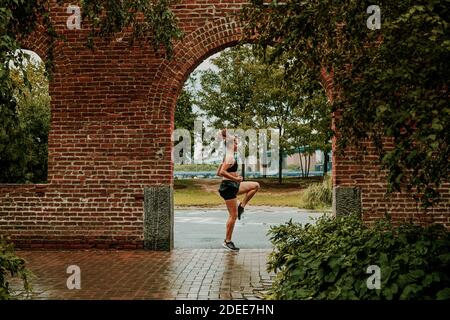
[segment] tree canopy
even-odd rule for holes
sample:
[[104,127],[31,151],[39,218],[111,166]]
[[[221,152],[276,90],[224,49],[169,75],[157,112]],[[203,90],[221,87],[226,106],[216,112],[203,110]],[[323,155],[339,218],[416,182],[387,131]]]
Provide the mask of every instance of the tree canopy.
[[[272,64],[265,64],[253,51],[250,45],[242,45],[225,50],[220,56],[212,60],[213,65],[217,68],[204,71],[199,73],[201,86],[197,94],[196,102],[205,116],[211,119],[212,126],[221,127],[227,127],[235,129],[277,129],[279,136],[279,179],[281,183],[283,156],[298,152],[299,148],[308,147],[309,154],[318,149],[330,151],[331,113],[323,88],[317,79],[312,81],[303,75],[286,81],[285,76],[285,61],[278,61]],[[302,139],[297,138],[301,132]],[[303,125],[303,131],[298,129]]]

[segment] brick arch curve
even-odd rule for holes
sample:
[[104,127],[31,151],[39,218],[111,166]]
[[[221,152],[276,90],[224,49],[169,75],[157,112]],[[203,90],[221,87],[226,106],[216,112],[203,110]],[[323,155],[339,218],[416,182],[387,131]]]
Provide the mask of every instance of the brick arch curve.
[[32,39],[30,38],[20,42],[21,48],[22,49],[32,51],[36,53],[44,62],[47,60],[48,56],[46,43],[47,39],[44,35],[40,34],[39,33],[37,37]]
[[48,59],[48,50],[50,46],[50,38],[41,24],[40,26],[28,36],[19,38],[18,41],[22,49],[29,50],[34,52],[39,55],[39,56],[45,63]]
[[152,97],[157,101],[154,106],[167,115],[170,115],[171,127],[173,131],[174,119],[174,115],[177,99],[185,82],[192,71],[202,62],[208,57],[226,48],[237,44],[241,41],[242,32],[238,21],[231,17],[223,17],[214,20],[200,27],[185,37],[182,42],[178,43],[175,47],[174,56],[171,60],[164,60],[159,66],[155,75],[156,82],[148,95]]
[[[62,66],[66,66],[69,62],[68,57],[64,53],[62,49],[63,47],[63,41],[55,39],[53,49],[51,53],[53,56],[51,57],[49,56],[50,52],[49,50],[51,46],[51,38],[46,32],[43,26],[41,24],[36,30],[26,37],[19,39],[20,49],[32,51],[38,55],[46,65],[49,61],[49,59],[53,59],[52,64],[54,68],[53,71],[54,75],[59,75],[63,73],[61,69]],[[50,96],[54,96],[55,90],[53,83],[54,79],[51,77],[49,80],[49,92]]]

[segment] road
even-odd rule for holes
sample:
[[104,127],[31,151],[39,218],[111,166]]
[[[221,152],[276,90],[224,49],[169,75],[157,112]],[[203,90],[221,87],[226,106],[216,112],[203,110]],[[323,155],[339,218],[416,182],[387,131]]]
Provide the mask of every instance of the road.
[[[272,246],[266,233],[272,225],[278,225],[286,222],[291,219],[295,222],[302,223],[314,223],[313,218],[318,218],[324,213],[287,207],[248,206],[241,220],[237,220],[233,235],[233,240],[236,246],[245,249],[265,249],[273,247]],[[228,215],[225,207],[221,208],[203,208],[175,209],[175,248],[193,248],[210,249],[221,248],[225,232],[225,226]]]

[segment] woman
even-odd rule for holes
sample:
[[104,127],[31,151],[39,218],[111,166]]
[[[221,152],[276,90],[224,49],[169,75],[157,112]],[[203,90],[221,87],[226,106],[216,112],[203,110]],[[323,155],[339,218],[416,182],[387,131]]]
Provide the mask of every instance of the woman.
[[[222,134],[226,147],[226,154],[223,161],[217,171],[217,175],[223,177],[219,190],[220,195],[224,198],[229,214],[226,226],[226,236],[223,245],[226,249],[233,251],[238,251],[238,249],[231,240],[236,218],[240,219],[245,207],[258,190],[260,186],[258,182],[251,182],[247,181],[243,182],[242,176],[239,176],[237,172],[238,168],[237,159],[237,138],[227,134],[226,129],[222,129]],[[237,195],[241,194],[245,194],[243,201],[238,206],[237,201]]]

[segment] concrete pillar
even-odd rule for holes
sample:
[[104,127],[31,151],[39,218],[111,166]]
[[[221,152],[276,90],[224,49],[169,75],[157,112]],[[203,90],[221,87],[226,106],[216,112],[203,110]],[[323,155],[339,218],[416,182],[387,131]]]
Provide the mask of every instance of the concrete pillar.
[[348,215],[354,213],[361,215],[362,211],[361,191],[360,187],[355,186],[351,187],[347,186],[335,186],[333,189],[333,215],[336,216]]
[[173,186],[157,185],[144,188],[144,248],[149,250],[162,251],[169,251],[173,249],[174,237],[174,223],[173,200]]

